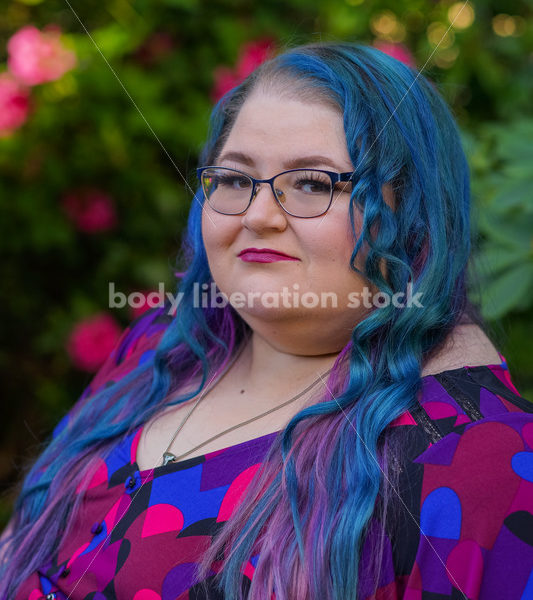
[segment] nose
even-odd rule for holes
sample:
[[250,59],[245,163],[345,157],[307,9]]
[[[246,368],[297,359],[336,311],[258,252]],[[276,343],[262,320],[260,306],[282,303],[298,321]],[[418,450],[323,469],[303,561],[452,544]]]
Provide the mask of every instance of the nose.
[[[273,195],[273,188],[267,184],[263,183],[257,185],[250,205],[242,218],[242,222],[244,226],[255,231],[260,231],[272,229],[283,231],[287,225],[287,215],[278,203]],[[283,202],[283,192],[276,190],[277,196]]]

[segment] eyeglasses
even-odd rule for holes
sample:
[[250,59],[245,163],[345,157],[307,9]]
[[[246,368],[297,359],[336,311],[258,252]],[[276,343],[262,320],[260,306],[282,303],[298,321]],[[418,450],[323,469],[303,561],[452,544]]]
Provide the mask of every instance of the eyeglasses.
[[[206,199],[210,207],[217,212],[226,215],[239,215],[244,213],[256,196],[261,184],[269,184],[277,203],[289,215],[302,218],[310,218],[324,215],[331,206],[334,190],[351,193],[353,172],[339,173],[316,169],[294,169],[282,172],[269,179],[257,179],[236,169],[214,166],[207,166],[196,169]],[[340,182],[345,182],[342,187],[335,188]]]

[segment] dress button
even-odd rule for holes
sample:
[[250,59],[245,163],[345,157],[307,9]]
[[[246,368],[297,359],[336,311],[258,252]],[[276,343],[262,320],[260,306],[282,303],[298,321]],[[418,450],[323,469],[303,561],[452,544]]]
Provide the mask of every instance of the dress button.
[[56,600],[57,596],[58,595],[54,592],[50,593],[48,593],[45,597],[46,600]]
[[93,524],[91,528],[91,533],[95,535],[96,535],[102,532],[103,528],[101,523],[99,522],[97,522]]
[[124,484],[125,489],[126,493],[131,494],[137,490],[141,485],[141,478],[138,470],[135,473],[127,478]]

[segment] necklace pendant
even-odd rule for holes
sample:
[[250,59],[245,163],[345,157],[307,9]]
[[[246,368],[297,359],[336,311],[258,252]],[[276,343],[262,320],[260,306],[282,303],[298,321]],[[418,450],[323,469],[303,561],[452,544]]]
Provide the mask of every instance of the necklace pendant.
[[162,466],[165,466],[171,462],[175,461],[176,460],[176,456],[173,454],[169,452],[164,452],[163,457],[163,461]]

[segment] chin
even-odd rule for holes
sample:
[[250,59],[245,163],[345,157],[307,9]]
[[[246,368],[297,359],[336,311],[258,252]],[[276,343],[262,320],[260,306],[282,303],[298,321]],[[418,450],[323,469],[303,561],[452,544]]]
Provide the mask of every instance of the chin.
[[300,321],[310,315],[304,310],[293,308],[264,306],[258,299],[252,306],[246,306],[231,304],[237,313],[252,327],[254,323],[261,322],[276,323],[274,322]]

